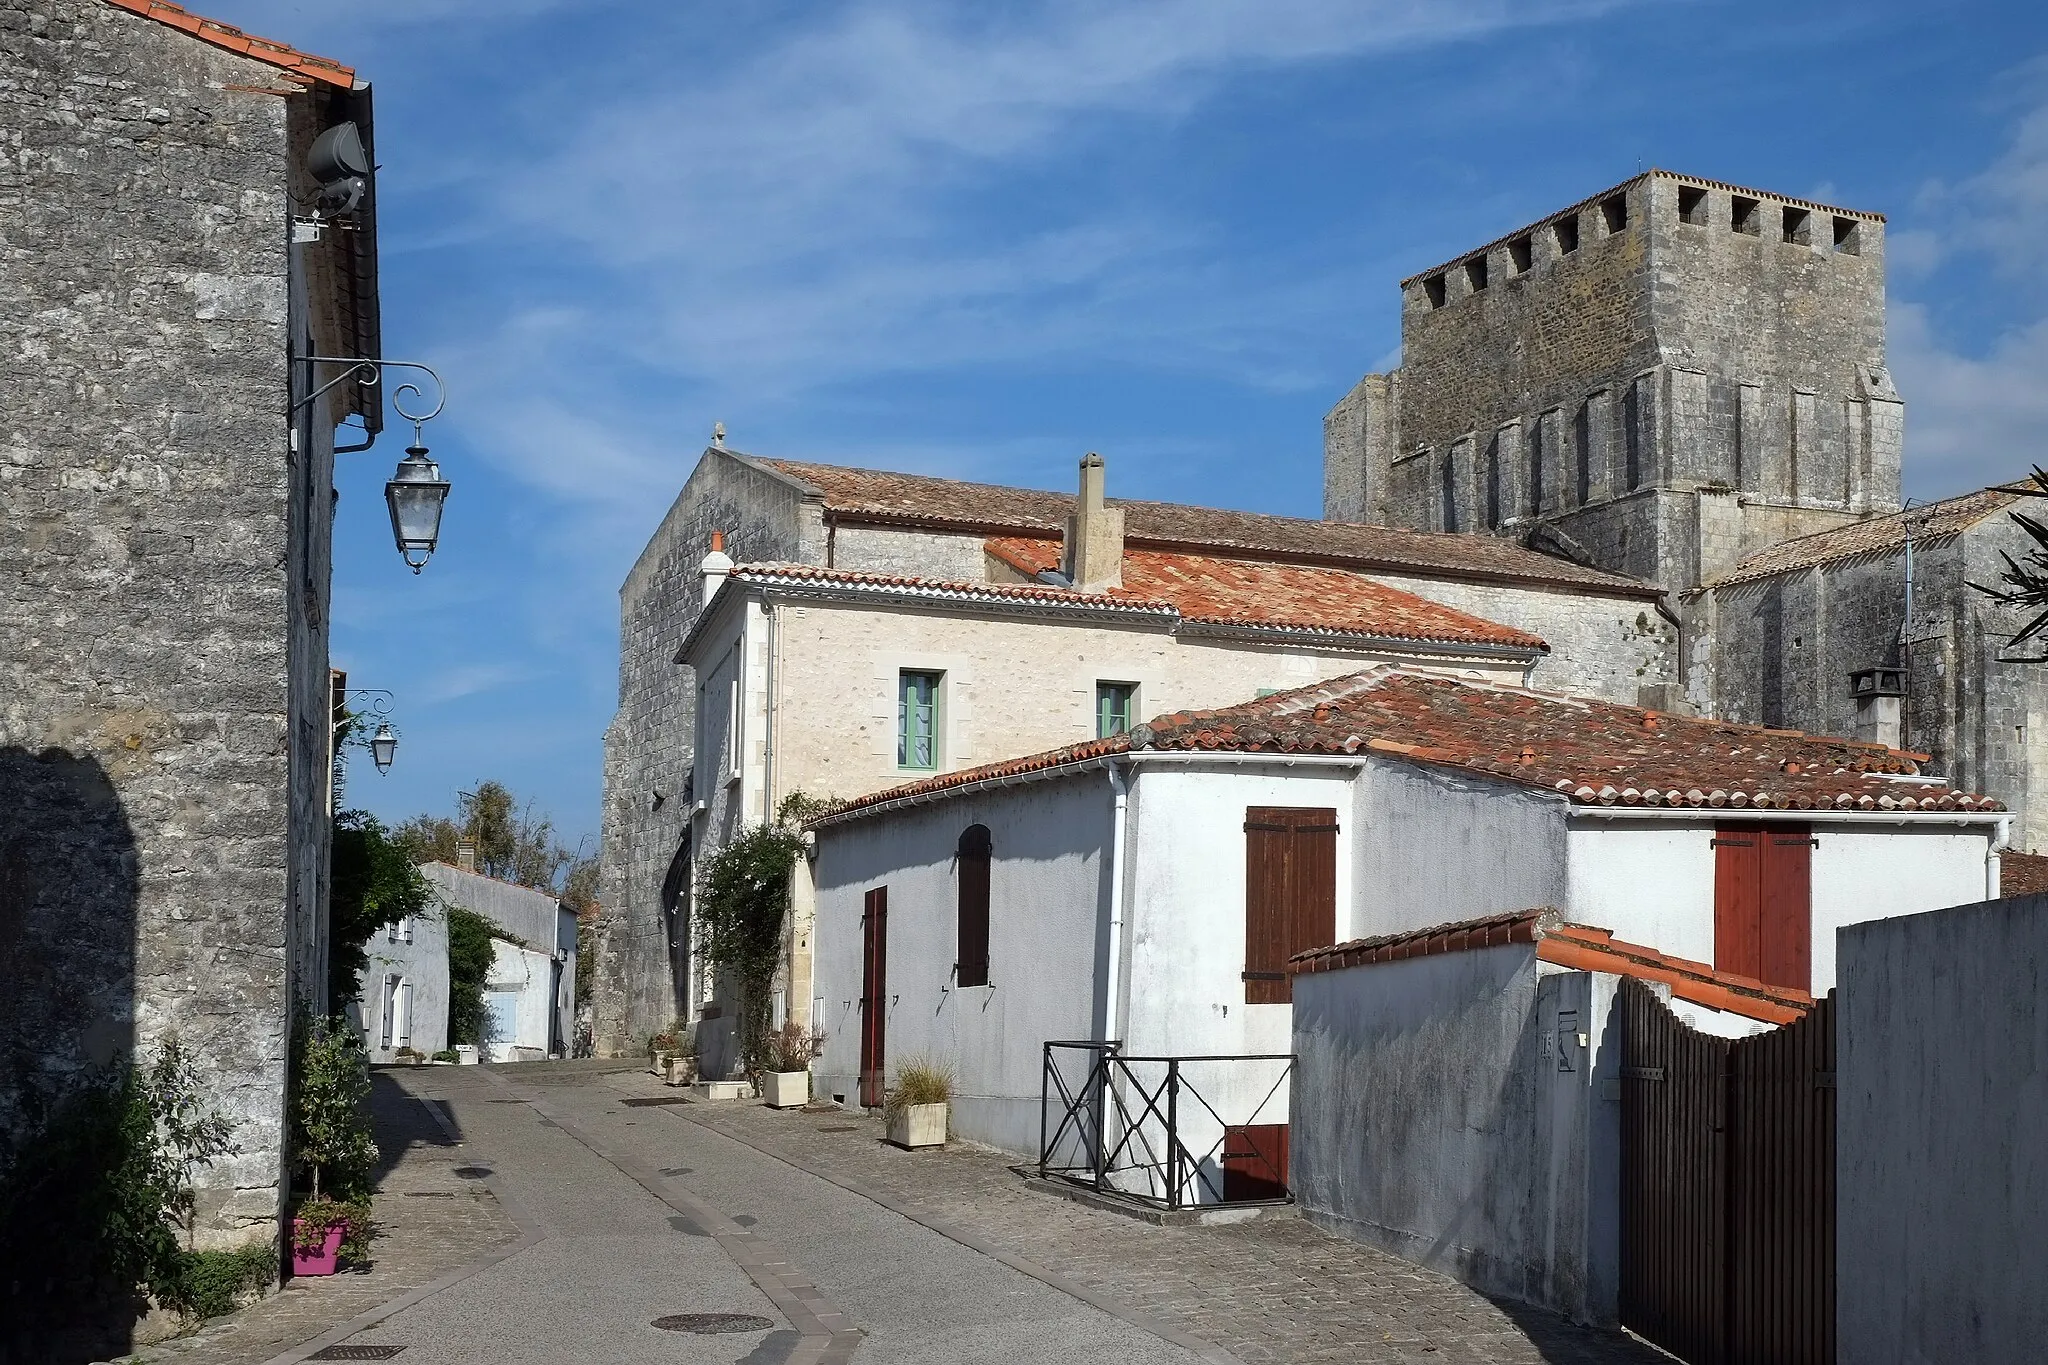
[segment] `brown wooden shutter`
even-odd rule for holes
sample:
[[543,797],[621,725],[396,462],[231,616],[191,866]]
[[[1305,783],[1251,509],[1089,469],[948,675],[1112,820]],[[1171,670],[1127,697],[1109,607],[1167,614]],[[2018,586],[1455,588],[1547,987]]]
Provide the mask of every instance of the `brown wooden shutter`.
[[989,979],[989,912],[990,868],[992,844],[990,832],[985,825],[975,824],[962,833],[957,850],[958,899],[956,981],[959,986],[986,986]]
[[1715,855],[1715,911],[1714,966],[1719,970],[1752,977],[1761,977],[1760,923],[1761,864],[1763,853],[1763,831],[1761,825],[1718,825],[1713,840]]
[[1808,825],[1767,825],[1763,845],[1760,898],[1761,979],[1767,983],[1811,991],[1811,856],[1814,840]]
[[1246,814],[1246,950],[1244,975],[1246,1003],[1291,1003],[1291,979],[1286,972],[1288,959],[1297,952],[1334,943],[1337,817],[1334,808],[1248,807]]
[[1811,855],[1814,839],[1809,825],[1755,822],[1717,826],[1713,842],[1715,853],[1715,968],[1802,990],[1811,990]]

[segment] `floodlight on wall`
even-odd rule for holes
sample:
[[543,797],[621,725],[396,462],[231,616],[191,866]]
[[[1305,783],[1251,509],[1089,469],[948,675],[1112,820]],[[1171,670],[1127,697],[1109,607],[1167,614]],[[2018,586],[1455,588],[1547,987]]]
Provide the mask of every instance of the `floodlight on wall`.
[[404,395],[411,393],[418,404],[424,404],[424,392],[418,384],[404,383],[391,395],[391,405],[400,416],[413,424],[415,436],[384,490],[396,545],[407,565],[418,575],[437,546],[443,509],[451,484],[444,480],[423,441],[422,425],[439,414],[445,405],[446,387],[437,372],[423,363],[339,357],[304,356],[305,362],[347,365],[346,371],[299,400],[293,407],[304,407],[351,378],[364,388],[377,387],[386,368],[418,369],[433,380],[436,402],[420,411],[409,409]]
[[319,188],[315,203],[315,213],[322,218],[333,218],[352,211],[360,204],[367,191],[373,168],[356,124],[350,120],[330,127],[316,137],[307,156],[306,169]]

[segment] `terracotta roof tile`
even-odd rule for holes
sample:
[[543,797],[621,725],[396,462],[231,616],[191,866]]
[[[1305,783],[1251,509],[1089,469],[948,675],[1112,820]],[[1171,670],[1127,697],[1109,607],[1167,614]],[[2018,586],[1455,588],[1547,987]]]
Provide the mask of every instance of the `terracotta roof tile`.
[[2048,892],[2048,855],[2006,851],[2000,854],[2000,877],[2001,897],[2038,894]]
[[[1498,537],[1412,531],[1157,502],[1110,499],[1125,511],[1127,544],[1142,547],[1238,551],[1241,557],[1273,558],[1466,579],[1574,586],[1585,590],[1654,598],[1659,591],[1648,583],[1559,560]],[[841,520],[922,526],[988,534],[1059,535],[1074,507],[1075,495],[779,459],[743,457],[802,482],[820,494],[828,513]]]
[[1356,940],[1299,953],[1289,960],[1294,974],[1315,974],[1420,957],[1522,943],[1534,945],[1538,959],[1571,969],[1607,973],[1667,984],[1675,998],[1777,1025],[1792,1023],[1810,1011],[1816,1001],[1804,991],[1773,985],[1614,938],[1609,930],[1566,923],[1556,909],[1540,908]]
[[103,0],[113,6],[181,30],[215,46],[273,66],[306,80],[316,80],[351,90],[356,85],[355,70],[327,58],[316,56],[279,42],[250,35],[235,26],[196,15],[167,0]]
[[1780,542],[1748,557],[1706,586],[1717,588],[1810,568],[1829,562],[1901,550],[1909,532],[1920,543],[1950,538],[2016,503],[2024,495],[1994,486],[1940,502]]
[[1120,752],[1214,751],[1253,754],[1375,754],[1557,793],[1576,805],[1741,811],[1745,809],[1899,813],[2001,811],[2005,807],[1993,798],[1954,790],[1940,779],[1919,777],[1920,755],[1851,740],[1678,716],[1594,700],[1436,676],[1380,664],[1355,674],[1223,709],[1160,716],[1114,739],[947,774],[849,801],[822,820],[1003,776],[1048,769]]
[[[1386,638],[1547,650],[1540,637],[1463,613],[1386,585],[1353,571],[1156,550],[1126,549],[1123,561],[1123,586],[1109,595],[1169,602],[1187,622],[1349,633]],[[1059,568],[1062,543],[1038,538],[1006,538],[987,541],[988,552],[1027,575]]]

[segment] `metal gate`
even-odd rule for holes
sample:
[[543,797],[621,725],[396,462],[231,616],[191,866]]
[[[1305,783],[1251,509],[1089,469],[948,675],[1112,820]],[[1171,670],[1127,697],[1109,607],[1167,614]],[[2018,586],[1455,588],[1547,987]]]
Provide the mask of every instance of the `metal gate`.
[[1835,1079],[1833,998],[1824,999],[1799,1023],[1738,1041],[1704,1034],[1685,1025],[1645,984],[1626,978],[1621,985],[1624,1022],[1621,1316],[1626,1326],[1693,1365],[1832,1365],[1835,1359]]

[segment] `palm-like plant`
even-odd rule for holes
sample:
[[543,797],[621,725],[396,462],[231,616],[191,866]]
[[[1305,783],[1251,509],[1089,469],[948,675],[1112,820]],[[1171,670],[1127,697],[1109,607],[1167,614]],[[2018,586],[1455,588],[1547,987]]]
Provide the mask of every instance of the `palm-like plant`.
[[[2030,654],[2001,653],[2002,662],[2048,662],[2048,523],[2017,510],[2011,513],[2012,520],[2026,531],[2036,547],[2017,560],[2011,553],[2002,553],[2006,568],[1996,587],[1971,582],[1971,587],[2005,606],[2023,613],[2032,613],[2007,643],[2008,650],[2019,650],[2031,640],[2041,652]],[[2048,472],[2036,465],[2029,485],[2009,486],[2006,491],[2037,497],[2048,497]]]

